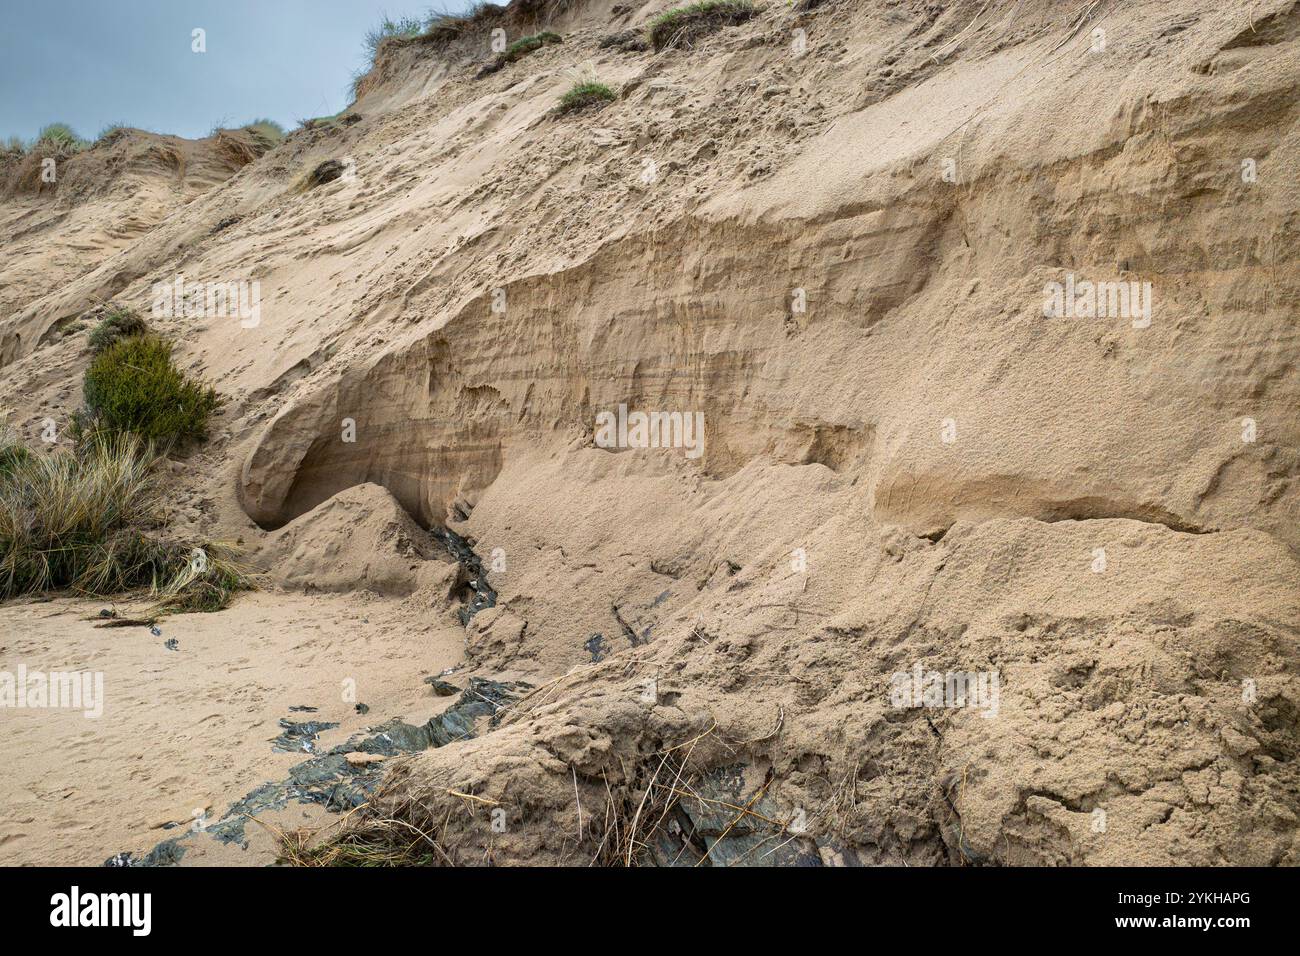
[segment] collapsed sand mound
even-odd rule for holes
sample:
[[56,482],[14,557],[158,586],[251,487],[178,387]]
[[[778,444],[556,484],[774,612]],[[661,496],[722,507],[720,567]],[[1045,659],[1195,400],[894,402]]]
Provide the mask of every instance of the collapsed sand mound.
[[[598,857],[647,792],[657,819],[671,796],[682,804],[637,836],[644,843],[675,838],[677,851],[733,866],[738,847],[696,818],[703,808],[762,802],[771,821],[748,864],[792,837],[823,862],[1218,865],[1300,864],[1298,783],[1300,570],[1284,547],[1251,530],[1198,536],[1132,520],[959,522],[936,544],[875,523],[852,487],[820,466],[748,468],[702,495],[688,476],[651,477],[619,456],[593,451],[548,462],[525,457],[503,473],[468,522],[480,542],[506,542],[507,570],[490,576],[501,603],[471,620],[467,639],[473,663],[492,672],[536,658],[543,672],[568,672],[507,710],[477,742],[421,754],[395,776],[374,814],[418,819],[458,861],[579,863]],[[913,706],[896,693],[950,674],[996,675],[996,689],[972,687],[968,705]],[[486,826],[493,806],[507,814],[504,835]],[[620,540],[619,556],[593,560],[607,540]],[[805,550],[806,571],[791,567],[795,549]],[[447,790],[493,801],[472,806]],[[745,786],[718,787],[740,773]],[[578,840],[578,803],[587,824]]]
[[438,585],[449,591],[458,571],[442,546],[413,522],[386,490],[374,484],[362,484],[340,493],[267,538],[258,555],[275,582],[294,589],[329,591],[370,590],[383,595],[406,596],[420,588]]

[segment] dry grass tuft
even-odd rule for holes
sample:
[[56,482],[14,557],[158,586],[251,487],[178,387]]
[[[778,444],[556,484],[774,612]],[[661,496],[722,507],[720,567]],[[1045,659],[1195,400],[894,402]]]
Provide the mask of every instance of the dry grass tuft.
[[454,864],[443,848],[428,834],[409,822],[393,819],[367,820],[363,826],[347,829],[334,839],[320,842],[318,831],[302,829],[290,832],[278,832],[280,852],[277,862],[300,867],[422,867]]
[[[373,806],[361,806],[329,838],[321,840],[318,833],[281,834],[281,862],[300,866],[451,866],[492,862],[494,850],[490,843],[465,858],[464,835],[488,832],[480,816],[508,803],[432,782],[412,788],[380,814]],[[633,771],[632,780],[611,784],[607,775],[583,780],[589,793],[593,784],[604,792],[604,800],[589,807],[583,803],[578,773],[572,766],[576,845],[585,846],[589,867],[629,867],[660,863],[675,845],[679,856],[690,853],[686,862],[702,862],[699,846],[689,850],[680,840],[678,805],[687,799],[734,811],[736,822],[751,815],[780,830],[785,824],[765,818],[746,807],[735,807],[700,795],[696,788],[702,775],[692,768],[691,758],[697,746],[714,734],[717,724],[685,742],[660,750]]]

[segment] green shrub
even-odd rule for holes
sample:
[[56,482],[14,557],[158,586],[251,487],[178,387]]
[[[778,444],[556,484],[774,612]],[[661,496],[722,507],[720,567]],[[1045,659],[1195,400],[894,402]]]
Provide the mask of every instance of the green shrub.
[[522,58],[546,45],[563,43],[562,38],[557,34],[547,30],[537,34],[523,37],[507,46],[501,55],[501,62],[510,63]]
[[689,45],[694,39],[712,32],[726,25],[747,21],[757,14],[757,10],[751,0],[703,0],[686,6],[672,9],[653,18],[649,23],[647,38],[657,52],[668,46]]
[[226,604],[232,592],[251,586],[247,573],[223,546],[198,547],[157,538],[147,531],[156,524],[157,492],[155,477],[158,456],[135,436],[98,437],[81,445],[76,452],[64,451],[42,456],[27,455],[8,470],[0,470],[0,598],[61,589],[99,596],[147,588],[158,598],[157,610],[214,610]]
[[575,83],[561,98],[558,109],[561,114],[569,113],[595,105],[602,104],[616,99],[616,93],[607,85],[597,81],[588,80]]
[[118,306],[111,306],[105,318],[99,322],[89,335],[89,345],[95,353],[100,353],[121,339],[147,334],[148,329],[142,317],[129,308]]
[[215,391],[187,378],[174,364],[171,345],[157,336],[141,335],[120,340],[110,345],[94,358],[84,376],[83,389],[85,409],[79,419],[78,434],[131,434],[163,446],[180,445],[205,438],[208,418],[219,406],[220,400]]

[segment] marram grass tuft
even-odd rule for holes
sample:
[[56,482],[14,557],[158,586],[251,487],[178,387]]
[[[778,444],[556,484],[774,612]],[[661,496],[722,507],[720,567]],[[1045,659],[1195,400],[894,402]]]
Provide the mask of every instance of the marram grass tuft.
[[0,470],[0,599],[61,589],[96,596],[147,589],[155,598],[159,612],[223,608],[234,592],[250,586],[250,575],[224,546],[199,546],[166,540],[157,533],[157,453],[133,435],[98,435],[84,442],[76,451],[65,450],[46,455],[10,455],[0,448],[0,458],[10,464]]

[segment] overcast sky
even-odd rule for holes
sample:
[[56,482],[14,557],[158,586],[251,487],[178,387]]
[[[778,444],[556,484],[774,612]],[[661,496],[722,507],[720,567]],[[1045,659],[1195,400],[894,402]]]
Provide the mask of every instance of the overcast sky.
[[[406,0],[0,0],[0,141],[15,135],[27,140],[52,121],[66,122],[84,138],[94,138],[106,124],[117,123],[188,137],[206,136],[216,125],[237,126],[264,115],[290,128],[297,120],[336,113],[348,103],[346,91],[353,72],[365,65],[364,34],[387,14],[425,16],[431,3]],[[192,30],[205,29],[207,53],[192,53]],[[467,0],[432,0],[439,10],[457,11],[469,5]]]

